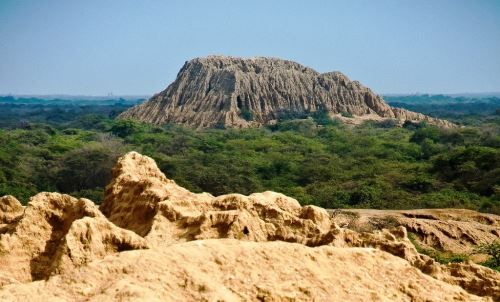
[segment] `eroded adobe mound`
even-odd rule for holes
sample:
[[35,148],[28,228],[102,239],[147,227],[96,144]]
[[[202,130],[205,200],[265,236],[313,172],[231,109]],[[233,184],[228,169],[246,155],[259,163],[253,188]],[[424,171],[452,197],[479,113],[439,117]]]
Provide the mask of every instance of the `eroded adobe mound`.
[[436,209],[414,210],[396,211],[398,210],[367,210],[363,209],[359,210],[354,209],[350,210],[339,211],[335,219],[338,223],[342,224],[351,229],[359,231],[368,231],[376,229],[399,226],[404,226],[407,230],[413,234],[414,238],[422,248],[428,248],[448,252],[460,254],[464,254],[472,252],[474,248],[481,244],[490,243],[500,239],[500,217],[494,214],[480,213],[474,211],[463,209]]
[[232,238],[256,241],[267,241],[278,240],[301,243],[312,246],[323,244],[332,227],[328,213],[323,209],[313,206],[301,207],[297,200],[275,192],[256,193],[249,196],[232,194],[215,197],[207,193],[194,194],[179,186],[173,181],[166,178],[152,159],[133,152],[121,158],[113,170],[114,177],[107,189],[105,198],[100,208],[110,221],[123,228],[129,229],[159,245],[169,244],[177,242],[213,238]]
[[322,208],[300,205],[295,199],[273,192],[256,193],[249,196],[232,194],[215,197],[209,194],[194,194],[166,178],[151,158],[132,152],[120,158],[113,171],[113,180],[107,188],[104,201],[99,209],[89,201],[55,193],[41,193],[32,198],[25,209],[12,196],[0,200],[6,204],[0,207],[0,217],[6,217],[0,238],[0,280],[3,286],[0,290],[0,300],[85,300],[94,301],[117,300],[305,300],[335,301],[356,300],[429,301],[475,301],[500,299],[500,275],[493,270],[471,263],[441,265],[427,256],[419,254],[408,239],[406,230],[403,226],[372,232],[360,232],[338,227],[334,218]]
[[406,120],[415,121],[423,121],[443,127],[453,127],[452,123],[400,108],[392,108],[378,95],[356,81],[352,81],[340,72],[320,73],[312,69],[291,61],[267,57],[244,58],[221,56],[211,56],[203,58],[196,58],[185,63],[179,72],[175,81],[164,90],[142,104],[134,107],[121,114],[120,118],[130,118],[155,124],[176,123],[199,127],[254,127],[272,122],[290,115],[298,116],[319,111],[341,118],[341,113],[351,113],[356,118],[344,120],[356,123],[368,119],[376,120],[387,119],[395,119],[402,122]]
[[55,276],[47,281],[6,287],[0,291],[0,300],[31,300],[34,292],[39,293],[38,300],[49,301],[53,299],[87,301],[252,301],[418,301],[483,301],[480,297],[469,294],[459,287],[429,277],[402,259],[376,249],[340,248],[329,246],[311,248],[298,244],[279,242],[256,243],[227,239],[211,239],[175,244],[167,248],[122,253],[119,257],[108,257],[85,266],[72,274]]
[[9,196],[0,197],[0,224],[2,227],[6,227],[13,222],[22,215],[24,209],[20,202],[14,197],[7,195]]
[[120,229],[108,221],[90,200],[74,198],[70,196],[56,193],[40,193],[31,198],[22,215],[5,227],[0,235],[0,282],[4,284],[14,282],[26,282],[36,280],[45,279],[52,275],[57,274],[121,250],[147,248],[145,240],[131,231]]

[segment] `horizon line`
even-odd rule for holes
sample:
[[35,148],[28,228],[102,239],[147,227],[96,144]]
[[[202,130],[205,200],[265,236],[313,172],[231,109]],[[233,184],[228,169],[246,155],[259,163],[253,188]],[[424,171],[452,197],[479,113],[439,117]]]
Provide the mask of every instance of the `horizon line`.
[[[10,96],[15,97],[73,97],[71,98],[80,97],[103,98],[148,98],[156,94],[157,92],[149,94],[89,94],[77,93],[73,94],[65,93],[49,93],[45,94],[29,93],[0,93],[0,97],[6,97]],[[463,95],[491,95],[493,96],[500,95],[500,90],[498,91],[468,92],[453,92],[449,93],[445,92],[393,92],[377,93],[378,95],[385,96],[407,96],[430,95],[460,96]]]

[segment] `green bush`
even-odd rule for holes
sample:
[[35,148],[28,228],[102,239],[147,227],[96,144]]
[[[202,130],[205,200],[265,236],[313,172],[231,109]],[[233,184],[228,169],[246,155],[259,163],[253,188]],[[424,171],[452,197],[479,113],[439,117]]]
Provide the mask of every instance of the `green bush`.
[[249,110],[246,108],[241,108],[240,111],[241,117],[247,121],[252,121],[253,119],[253,113]]
[[348,118],[352,118],[354,117],[352,113],[351,112],[343,111],[342,113],[341,111],[341,116],[344,117]]
[[500,241],[496,241],[491,243],[478,246],[474,251],[474,253],[483,254],[487,254],[491,258],[486,261],[482,263],[482,264],[495,270],[500,271]]

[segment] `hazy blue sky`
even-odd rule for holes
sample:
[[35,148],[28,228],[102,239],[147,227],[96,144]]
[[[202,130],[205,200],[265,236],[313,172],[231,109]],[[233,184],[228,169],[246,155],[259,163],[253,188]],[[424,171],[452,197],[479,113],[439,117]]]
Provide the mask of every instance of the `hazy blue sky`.
[[158,1],[148,0],[44,1],[0,0],[0,94],[83,94],[102,95],[111,92],[115,94],[151,94],[165,88],[175,77],[182,64],[193,57],[220,54],[239,56],[271,56],[294,60],[322,72],[338,70],[381,93],[400,93],[423,92],[439,93],[500,91],[500,0],[440,0],[418,1],[413,0],[321,1],[254,1]]

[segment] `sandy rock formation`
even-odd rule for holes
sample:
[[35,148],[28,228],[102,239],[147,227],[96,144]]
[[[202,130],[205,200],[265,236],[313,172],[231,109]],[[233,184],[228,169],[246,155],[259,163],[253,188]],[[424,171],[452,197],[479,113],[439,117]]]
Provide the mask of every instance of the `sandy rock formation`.
[[434,118],[423,114],[411,111],[401,108],[397,108],[391,107],[393,113],[396,119],[400,121],[406,121],[419,122],[424,121],[432,125],[445,128],[452,128],[456,126],[454,124],[446,120]]
[[395,210],[358,210],[354,209],[340,212],[336,218],[336,222],[342,224],[350,224],[348,227],[357,231],[367,231],[390,227],[403,226],[410,232],[414,234],[415,239],[422,248],[429,248],[441,251],[459,254],[466,254],[472,252],[474,248],[481,244],[490,243],[500,239],[500,217],[494,214],[480,213],[474,211],[463,209],[434,209],[412,210],[399,211]]
[[[453,267],[443,266],[433,261],[430,257],[419,254],[407,237],[406,229],[401,228],[390,231],[358,233],[347,229],[340,229],[331,221],[330,216],[324,209],[313,206],[301,206],[296,200],[275,192],[256,193],[249,196],[231,194],[214,197],[209,194],[194,194],[177,185],[160,171],[153,160],[135,152],[131,152],[119,159],[113,171],[113,180],[106,190],[106,196],[100,210],[114,223],[123,228],[130,229],[147,238],[153,246],[171,245],[179,242],[215,238],[230,238],[255,241],[273,241],[277,240],[298,243],[309,246],[332,245],[342,247],[374,247],[390,253],[406,260],[423,272],[441,280],[458,285],[475,294],[493,295],[500,290],[500,281],[497,274],[491,270],[472,264],[461,264]],[[468,274],[469,278],[453,278],[455,271],[475,272]],[[137,223],[139,217],[143,219],[139,225]],[[130,204],[134,204],[134,208],[130,209]],[[137,217],[136,212],[141,214]]]
[[166,178],[152,159],[141,155],[135,152],[131,152],[119,159],[113,171],[113,180],[106,190],[105,198],[100,208],[110,221],[120,227],[131,230],[153,242],[160,244],[168,244],[184,241],[213,238],[232,238],[256,241],[280,240],[311,245],[318,245],[322,243],[322,239],[331,229],[330,217],[325,210],[314,206],[301,207],[295,199],[273,192],[256,193],[249,196],[232,194],[215,197],[207,193],[195,194],[179,186],[173,181]]
[[12,196],[8,195],[6,196],[0,197],[0,232],[2,232],[4,227],[6,227],[17,219],[23,214],[24,208],[18,200]]
[[274,121],[290,114],[305,114],[321,110],[325,111],[332,116],[345,112],[351,113],[355,118],[367,116],[371,119],[396,119],[402,122],[406,120],[415,121],[425,121],[442,127],[453,127],[451,123],[402,109],[392,108],[379,96],[356,81],[352,81],[340,72],[330,72],[321,74],[312,69],[291,61],[261,57],[247,59],[221,56],[211,56],[204,58],[197,58],[185,63],[174,82],[161,92],[143,104],[136,106],[121,114],[119,118],[130,118],[155,124],[176,123],[199,127],[254,127]]
[[24,282],[48,278],[51,275],[62,272],[120,250],[145,248],[147,246],[144,240],[132,232],[120,229],[110,223],[90,200],[74,198],[70,196],[56,193],[40,193],[31,198],[23,214],[0,234],[0,283],[11,283],[10,281]]
[[401,226],[389,230],[385,229],[374,232],[364,232],[360,233],[347,229],[338,232],[332,245],[343,247],[367,247],[376,248],[406,260],[414,267],[418,269],[424,273],[437,279],[461,287],[470,293],[481,296],[489,296],[493,297],[495,301],[500,300],[500,274],[492,270],[471,262],[463,263],[450,263],[446,265],[441,265],[428,256],[419,254],[408,238],[406,229]]
[[[8,198],[2,213],[14,211],[15,218],[0,236],[0,301],[40,300],[81,301],[159,301],[168,300],[279,301],[302,300],[332,301],[373,300],[396,301],[500,301],[500,273],[472,263],[441,265],[429,257],[418,253],[410,241],[403,226],[369,232],[360,232],[337,226],[338,216],[332,217],[326,210],[313,206],[301,207],[296,200],[275,192],[256,193],[249,196],[232,194],[215,197],[209,194],[194,194],[167,179],[151,158],[131,152],[120,158],[113,171],[113,180],[107,188],[104,201],[99,209],[87,200],[54,193],[41,193],[32,198],[22,214],[14,199]],[[444,223],[455,215],[437,211],[431,215]],[[401,219],[417,219],[409,216],[426,214],[416,210],[399,213]],[[486,219],[492,226],[498,222],[498,217],[493,215]],[[484,220],[470,215],[466,221]]]
[[366,248],[338,248],[330,246],[311,248],[299,244],[280,242],[255,243],[229,239],[210,239],[172,245],[168,248],[126,252],[117,257],[110,257],[91,263],[68,275],[55,276],[47,281],[22,285],[8,286],[0,290],[0,301],[20,301],[31,300],[35,291],[40,302],[57,300],[65,301],[274,301],[488,301],[483,298],[469,294],[459,287],[429,277],[402,259],[376,249]]

